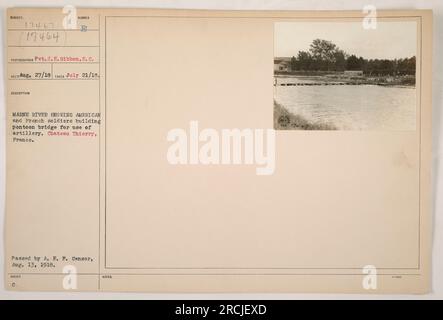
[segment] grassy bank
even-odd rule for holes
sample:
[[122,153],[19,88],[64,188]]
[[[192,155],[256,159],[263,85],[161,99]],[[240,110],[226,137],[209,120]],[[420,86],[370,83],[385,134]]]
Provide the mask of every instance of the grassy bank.
[[311,122],[299,115],[294,114],[290,112],[285,108],[281,105],[274,101],[274,129],[279,130],[338,130],[335,126],[331,124],[316,122]]

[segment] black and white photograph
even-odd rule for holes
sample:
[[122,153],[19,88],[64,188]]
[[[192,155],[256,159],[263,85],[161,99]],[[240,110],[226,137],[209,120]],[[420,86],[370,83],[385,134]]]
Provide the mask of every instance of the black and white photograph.
[[274,28],[274,129],[283,130],[340,130],[407,131],[416,129],[417,96],[416,89],[417,23],[413,21],[378,21],[375,26],[368,28],[360,21],[338,22],[330,21],[276,22]]

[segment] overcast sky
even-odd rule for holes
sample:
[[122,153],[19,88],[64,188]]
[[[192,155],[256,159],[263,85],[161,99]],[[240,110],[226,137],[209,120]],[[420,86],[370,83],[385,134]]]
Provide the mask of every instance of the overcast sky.
[[317,38],[331,41],[336,44],[339,48],[350,54],[354,54],[366,58],[384,58],[389,59],[410,57],[416,55],[417,41],[416,43],[417,26],[415,21],[391,22],[386,21],[382,22],[378,21],[376,29],[364,30],[360,20],[359,22],[281,22],[275,23],[274,42],[274,55],[277,57],[285,57],[296,56],[299,50],[307,51],[312,41]]

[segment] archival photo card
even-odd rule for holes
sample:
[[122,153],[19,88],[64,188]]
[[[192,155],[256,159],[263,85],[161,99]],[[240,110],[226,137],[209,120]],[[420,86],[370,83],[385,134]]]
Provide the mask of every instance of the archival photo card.
[[[4,283],[9,291],[93,291],[175,293],[421,293],[431,292],[432,200],[432,12],[428,10],[377,11],[377,19],[368,20],[362,11],[233,11],[91,8],[78,8],[68,20],[63,8],[12,8],[7,11],[6,74],[7,87],[5,264]],[[78,24],[67,30],[67,20]]]

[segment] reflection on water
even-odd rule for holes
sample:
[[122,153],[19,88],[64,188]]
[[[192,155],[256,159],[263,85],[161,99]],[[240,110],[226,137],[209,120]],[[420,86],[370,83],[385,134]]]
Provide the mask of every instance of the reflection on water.
[[[309,121],[315,122],[330,123],[343,130],[416,130],[416,90],[412,87],[388,87],[373,85],[338,85],[328,86],[321,85],[317,86],[274,86],[274,99],[289,111],[302,116]],[[317,82],[310,80],[301,80],[293,78],[290,82]]]

